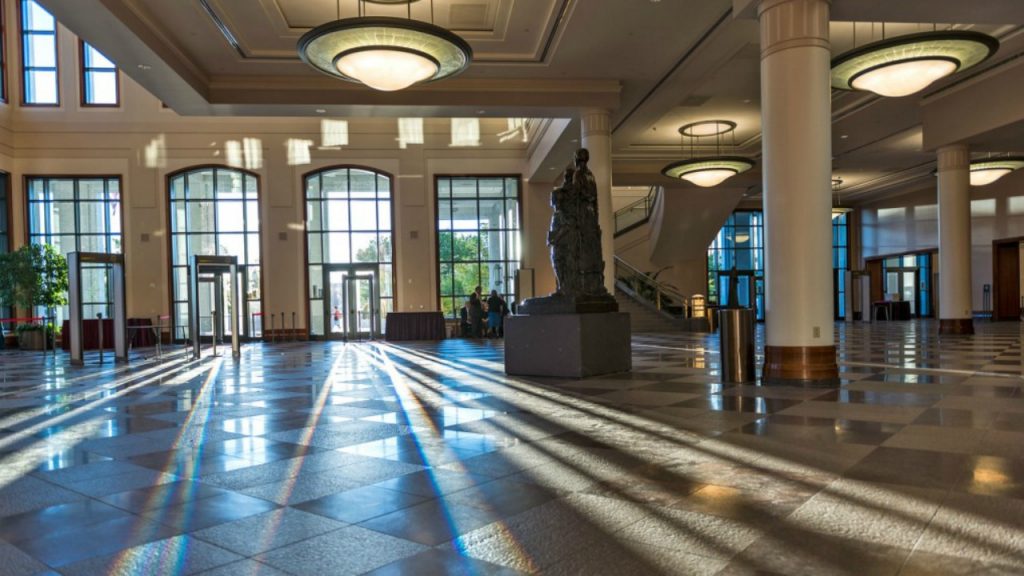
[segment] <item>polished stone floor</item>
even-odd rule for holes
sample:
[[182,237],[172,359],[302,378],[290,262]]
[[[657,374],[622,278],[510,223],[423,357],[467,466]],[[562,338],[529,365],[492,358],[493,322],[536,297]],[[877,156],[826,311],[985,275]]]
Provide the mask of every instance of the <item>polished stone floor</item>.
[[1024,574],[1024,366],[1019,325],[979,323],[976,336],[937,338],[933,322],[894,322],[838,328],[843,376],[840,389],[720,385],[716,337],[700,335],[637,335],[633,373],[578,381],[508,379],[502,372],[502,342],[494,340],[393,344],[295,343],[244,347],[241,362],[211,357],[195,363],[173,353],[158,363],[139,354],[127,368],[110,364],[71,368],[66,357],[0,351],[0,574],[238,574],[710,574]]

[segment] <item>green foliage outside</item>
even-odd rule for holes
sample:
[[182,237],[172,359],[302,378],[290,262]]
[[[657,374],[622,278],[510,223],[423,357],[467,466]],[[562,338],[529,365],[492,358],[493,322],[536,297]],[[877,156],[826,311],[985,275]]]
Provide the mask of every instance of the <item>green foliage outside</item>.
[[0,255],[0,304],[26,309],[31,309],[37,306],[52,308],[65,305],[67,301],[68,281],[68,268],[66,258],[51,246],[40,244],[26,244],[16,251]]
[[483,230],[478,233],[439,231],[440,271],[440,290],[442,311],[445,317],[456,318],[464,301],[476,286],[489,286],[491,270],[487,264],[481,265],[480,261],[489,259],[488,231]]

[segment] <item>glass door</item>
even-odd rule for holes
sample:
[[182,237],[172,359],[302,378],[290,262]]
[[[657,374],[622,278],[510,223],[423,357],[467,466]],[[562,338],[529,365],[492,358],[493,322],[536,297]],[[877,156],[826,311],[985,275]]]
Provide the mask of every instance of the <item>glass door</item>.
[[917,289],[917,271],[904,271],[902,274],[902,283],[901,290],[902,300],[910,303],[911,311],[911,315],[915,315],[917,313],[916,308],[917,299],[916,295]]
[[346,277],[344,281],[345,287],[344,293],[346,308],[346,338],[351,339],[367,339],[372,338],[378,333],[376,318],[376,313],[373,305],[374,299],[373,277],[368,275],[355,275]]
[[326,338],[345,340],[374,338],[381,334],[381,312],[379,306],[379,277],[377,265],[357,264],[324,265],[322,288],[323,292],[322,329]]

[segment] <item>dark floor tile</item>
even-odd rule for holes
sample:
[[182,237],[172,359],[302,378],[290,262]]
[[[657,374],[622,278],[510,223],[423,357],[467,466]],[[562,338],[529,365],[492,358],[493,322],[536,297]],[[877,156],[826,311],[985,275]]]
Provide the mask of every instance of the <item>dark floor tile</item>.
[[180,504],[149,509],[142,514],[156,521],[184,532],[198,530],[244,518],[278,508],[276,504],[260,499],[233,492],[225,493],[197,500],[188,500]]
[[859,462],[846,471],[845,476],[859,480],[937,489],[947,489],[962,481],[971,468],[972,456],[965,454],[959,454],[925,450],[881,447],[876,449]]
[[102,501],[122,509],[137,513],[160,508],[175,506],[188,502],[195,501],[228,493],[224,490],[190,480],[181,480],[145,489],[129,491],[102,496]]
[[671,406],[695,408],[719,412],[735,412],[765,414],[774,413],[799,404],[801,401],[753,397],[747,397],[712,395],[708,397],[692,399],[675,404]]
[[358,526],[428,546],[435,546],[452,540],[464,534],[498,520],[500,516],[496,512],[451,503],[444,500],[433,500],[406,508],[362,522]]
[[19,548],[48,565],[57,568],[86,559],[112,554],[130,547],[180,534],[182,530],[161,524],[152,519],[136,516],[129,516],[106,521],[74,530],[23,541],[18,544]]
[[74,531],[110,520],[128,517],[128,512],[93,499],[55,506],[3,518],[0,522],[0,539],[15,543]]
[[358,523],[371,518],[391,513],[428,500],[426,497],[373,486],[368,486],[346,491],[296,505],[299,509],[337,520],[350,523]]
[[433,549],[402,559],[367,573],[363,576],[401,576],[413,574],[420,576],[517,576],[524,573],[516,571],[512,569],[462,555],[453,550],[445,549]]

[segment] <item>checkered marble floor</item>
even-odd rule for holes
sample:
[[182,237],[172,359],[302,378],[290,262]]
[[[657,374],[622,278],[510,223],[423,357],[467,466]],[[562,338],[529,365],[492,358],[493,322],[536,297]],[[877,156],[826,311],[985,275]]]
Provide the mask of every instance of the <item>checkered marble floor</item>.
[[300,343],[246,346],[240,362],[210,356],[194,363],[179,352],[155,361],[143,350],[128,367],[89,359],[85,368],[71,368],[66,357],[0,351],[0,574],[262,574],[1019,574],[1024,573],[1024,408],[1020,325],[978,323],[975,337],[938,337],[932,322],[837,326],[842,378],[839,389],[720,384],[716,336],[687,334],[635,336],[632,373],[582,380],[506,378],[500,340],[395,344]]

